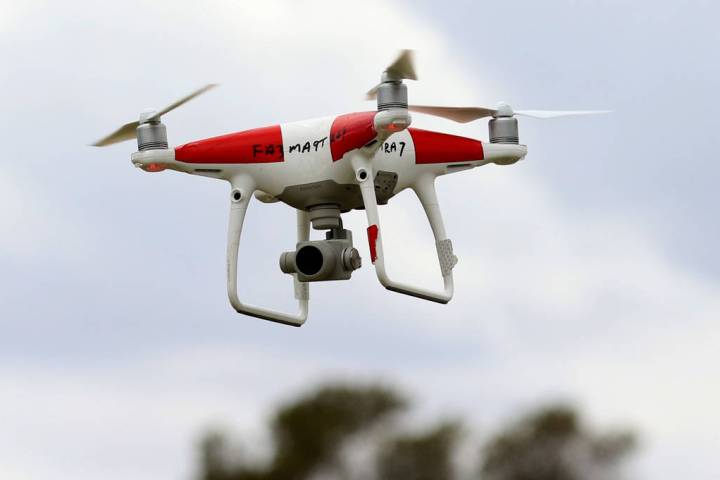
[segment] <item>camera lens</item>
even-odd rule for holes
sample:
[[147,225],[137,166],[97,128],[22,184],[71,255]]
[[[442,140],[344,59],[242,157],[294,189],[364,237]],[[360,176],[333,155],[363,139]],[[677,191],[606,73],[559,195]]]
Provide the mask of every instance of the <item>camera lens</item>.
[[306,245],[299,249],[297,252],[295,260],[298,271],[303,274],[309,276],[317,274],[321,269],[323,265],[323,254],[317,247],[310,245]]

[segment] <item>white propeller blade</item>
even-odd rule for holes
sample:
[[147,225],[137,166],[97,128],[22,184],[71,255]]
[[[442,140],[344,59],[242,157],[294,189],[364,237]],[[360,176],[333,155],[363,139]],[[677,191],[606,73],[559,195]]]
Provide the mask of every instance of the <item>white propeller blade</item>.
[[[136,130],[140,123],[138,120],[124,125],[109,135],[92,144],[92,146],[106,146],[135,138],[136,134]],[[164,108],[143,120],[143,123],[150,122],[158,119],[163,115],[173,110],[203,93],[217,86],[217,84],[209,84],[188,95]]]
[[557,118],[561,117],[589,115],[607,114],[612,112],[609,110],[585,110],[563,111],[541,110],[516,110],[514,114],[533,118],[544,119]]
[[[492,117],[498,114],[498,108],[480,107],[456,107],[409,105],[409,110],[444,118],[460,123],[467,123],[479,119],[487,117]],[[542,110],[511,110],[507,105],[503,105],[503,108],[508,110],[501,112],[500,116],[504,116],[507,111],[508,117],[514,114],[533,118],[546,119],[570,116],[605,114],[612,112],[608,110],[568,110],[564,111]]]

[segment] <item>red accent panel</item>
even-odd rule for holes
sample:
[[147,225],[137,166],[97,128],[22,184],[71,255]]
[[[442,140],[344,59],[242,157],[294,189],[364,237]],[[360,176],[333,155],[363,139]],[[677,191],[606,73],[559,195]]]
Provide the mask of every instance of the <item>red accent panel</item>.
[[367,233],[368,237],[371,261],[374,264],[377,258],[377,254],[376,245],[378,234],[379,231],[378,226],[373,224],[367,228]]
[[333,161],[337,161],[343,157],[345,153],[363,146],[373,140],[377,135],[374,126],[374,118],[377,112],[362,112],[342,115],[335,118],[332,124],[330,134],[330,144],[332,157]]
[[411,128],[410,127],[409,131],[413,140],[415,151],[415,157],[416,164],[428,164],[462,162],[484,160],[484,154],[483,147],[481,141],[469,138],[442,133]]
[[279,125],[275,125],[211,138],[189,143],[175,148],[175,156],[176,160],[189,163],[206,164],[268,163],[275,162],[282,162],[284,159],[281,129]]

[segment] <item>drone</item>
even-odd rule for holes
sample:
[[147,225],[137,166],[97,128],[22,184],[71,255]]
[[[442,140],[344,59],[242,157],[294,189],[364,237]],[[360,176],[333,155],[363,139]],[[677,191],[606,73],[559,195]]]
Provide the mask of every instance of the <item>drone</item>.
[[[367,92],[367,100],[377,100],[376,110],[263,127],[200,140],[169,148],[166,129],[161,117],[217,85],[209,84],[161,110],[144,110],[137,121],[128,123],[92,145],[105,146],[136,138],[138,150],[131,155],[132,164],[147,172],[176,171],[228,181],[230,185],[230,210],[227,249],[227,287],[230,304],[239,313],[292,326],[303,326],[308,316],[309,284],[313,282],[347,280],[363,264],[358,251],[354,246],[352,232],[344,228],[341,215],[352,210],[365,210],[370,258],[380,283],[388,290],[446,305],[453,297],[453,269],[457,263],[451,240],[446,233],[435,187],[436,177],[489,164],[511,165],[526,157],[527,147],[519,142],[518,116],[542,118],[603,113],[608,111],[568,111],[514,110],[509,104],[501,103],[494,108],[414,105],[408,103],[408,90],[404,80],[417,80],[413,50],[402,50],[394,61],[382,72],[380,83]],[[264,203],[281,202],[295,209],[297,218],[297,241],[295,250],[281,253],[279,261],[281,271],[292,276],[299,312],[287,313],[252,305],[240,300],[237,289],[239,248],[245,216],[252,197]],[[412,189],[422,205],[433,233],[443,285],[443,290],[434,291],[390,278],[386,268],[379,208],[405,189]],[[411,127],[411,111],[440,117],[462,123],[489,117],[489,142]],[[325,232],[325,240],[310,240],[310,227]]]

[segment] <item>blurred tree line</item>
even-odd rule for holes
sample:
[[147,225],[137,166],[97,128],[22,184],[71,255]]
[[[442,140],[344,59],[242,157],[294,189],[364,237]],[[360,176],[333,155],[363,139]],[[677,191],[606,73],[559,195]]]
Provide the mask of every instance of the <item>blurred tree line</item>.
[[[553,405],[520,416],[478,446],[468,445],[465,427],[457,420],[440,420],[433,426],[420,431],[408,430],[400,417],[408,412],[408,400],[402,395],[389,387],[372,385],[328,384],[280,406],[270,420],[271,444],[267,458],[249,458],[232,445],[232,441],[218,431],[206,434],[200,443],[200,480],[436,480],[440,479],[521,480],[602,480],[619,478],[623,461],[635,448],[635,439],[630,431],[593,432],[582,423],[578,413],[569,405]],[[465,454],[465,468],[458,468],[464,453],[470,452],[470,467]]]

